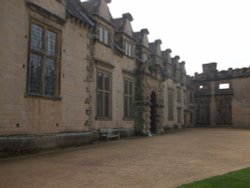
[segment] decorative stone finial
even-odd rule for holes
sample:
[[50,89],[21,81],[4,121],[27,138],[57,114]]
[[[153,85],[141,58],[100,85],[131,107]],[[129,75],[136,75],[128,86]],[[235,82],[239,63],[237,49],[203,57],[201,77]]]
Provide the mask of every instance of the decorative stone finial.
[[133,21],[133,18],[131,14],[129,13],[125,13],[121,16],[124,18],[130,20],[128,21]]
[[147,28],[143,28],[145,29],[141,29],[141,32],[147,34],[148,36],[149,32]]
[[167,54],[168,53],[172,53],[172,50],[170,49],[166,49]]
[[179,57],[178,55],[173,58],[178,61],[179,59],[180,61],[180,55]]
[[162,44],[162,41],[159,39],[158,39],[154,41],[156,42],[154,43]]
[[104,1],[108,4],[112,2],[112,0],[106,0]]

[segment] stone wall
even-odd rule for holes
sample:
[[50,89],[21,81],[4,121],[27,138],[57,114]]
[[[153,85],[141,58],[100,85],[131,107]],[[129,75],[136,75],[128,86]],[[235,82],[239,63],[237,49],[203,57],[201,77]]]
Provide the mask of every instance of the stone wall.
[[[38,148],[62,146],[93,141],[98,137],[98,129],[103,128],[117,128],[124,136],[133,135],[135,131],[148,134],[153,128],[155,133],[159,133],[164,129],[171,127],[183,128],[185,114],[189,106],[183,102],[184,93],[188,91],[186,82],[185,63],[179,63],[179,57],[173,58],[168,54],[165,62],[161,49],[161,40],[156,40],[152,43],[148,43],[147,33],[149,34],[146,28],[135,34],[130,23],[133,19],[130,14],[124,14],[122,18],[112,19],[106,1],[102,0],[99,8],[90,18],[91,12],[85,13],[78,0],[56,1],[26,0],[21,1],[5,0],[1,2],[0,13],[1,18],[0,23],[1,30],[0,43],[5,45],[0,45],[0,83],[2,91],[0,95],[0,139],[2,147],[0,152],[10,149],[15,150],[19,148],[25,150]],[[31,24],[35,22],[48,30],[55,30],[59,36],[58,48],[60,53],[56,58],[60,59],[58,88],[59,96],[46,96],[40,93],[32,96],[28,91],[29,53]],[[111,79],[111,103],[111,116],[107,118],[97,117],[97,74],[99,70],[110,73]],[[124,118],[124,82],[125,78],[133,82],[133,88],[135,103],[135,117]],[[172,89],[174,93],[174,117],[173,121],[168,121],[167,96],[168,89]],[[104,37],[108,36],[111,40],[106,43],[98,38],[100,33],[99,26],[109,31]],[[177,101],[177,90],[180,90],[181,101]],[[168,73],[167,63],[171,66],[171,77]],[[42,47],[38,53],[47,53]],[[151,127],[154,120],[156,127]],[[167,49],[166,53],[172,51]],[[97,17],[96,12],[100,13]],[[181,112],[179,116],[177,112]]]
[[246,78],[241,78],[233,79],[232,82],[233,87],[234,91],[234,94],[232,102],[232,115],[233,127],[250,128],[250,97],[249,92],[250,94],[250,77],[244,77]]
[[[249,84],[250,80],[250,68],[234,69],[229,69],[226,71],[217,71],[215,62],[210,64],[203,65],[204,71],[202,74],[197,74],[194,78],[195,93],[196,97],[197,106],[204,106],[204,102],[202,100],[206,99],[208,107],[209,107],[208,114],[202,114],[201,109],[197,108],[197,114],[203,116],[203,118],[207,116],[210,119],[203,125],[210,126],[217,126],[215,127],[227,126],[239,128],[250,128],[250,100],[249,96],[250,88]],[[199,124],[199,122],[196,123]]]
[[[5,45],[0,45],[1,58],[0,73],[0,83],[2,91],[0,97],[0,126],[1,144],[6,136],[16,135],[17,140],[24,135],[29,135],[40,140],[48,137],[41,138],[43,135],[47,135],[51,138],[59,134],[71,134],[75,132],[81,132],[83,133],[91,131],[86,124],[88,117],[87,111],[89,107],[84,101],[89,97],[87,76],[88,68],[88,62],[90,39],[88,28],[74,19],[62,20],[66,17],[65,6],[55,1],[49,3],[44,1],[27,1],[28,3],[32,2],[41,9],[50,12],[60,17],[60,23],[57,23],[53,16],[45,19],[44,15],[34,11],[26,1],[18,1],[11,0],[7,1],[2,1],[0,10],[1,18],[1,31],[0,42]],[[27,94],[28,51],[30,30],[30,23],[31,17],[43,23],[48,24],[61,30],[62,39],[61,54],[60,83],[60,94],[59,98],[55,100],[31,96]],[[5,139],[7,144],[11,138]],[[57,145],[52,143],[53,146]]]

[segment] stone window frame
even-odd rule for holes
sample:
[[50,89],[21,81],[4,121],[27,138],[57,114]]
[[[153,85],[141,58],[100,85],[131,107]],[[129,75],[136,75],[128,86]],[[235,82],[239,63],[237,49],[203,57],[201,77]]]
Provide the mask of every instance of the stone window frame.
[[[112,118],[112,72],[105,69],[97,68],[96,79],[96,119],[99,120],[111,120]],[[102,74],[104,79],[106,75],[109,79],[109,86],[108,90],[104,88],[106,87],[106,83],[105,85],[105,79],[102,80],[102,85],[103,86],[99,87],[98,82],[98,76]],[[106,105],[106,98],[105,98],[108,93],[108,109]],[[103,102],[101,103],[102,105],[101,110],[100,112],[99,102]],[[99,101],[100,98],[98,98],[101,96],[102,101]],[[100,96],[99,95],[100,93]]]
[[[28,59],[27,84],[27,91],[26,96],[37,97],[55,100],[59,100],[60,98],[60,80],[61,58],[61,51],[62,45],[61,43],[62,31],[49,22],[44,23],[44,22],[32,17],[30,20],[29,33],[29,38]],[[33,55],[39,57],[40,57],[41,73],[39,81],[39,92],[32,92],[31,85],[31,67],[32,69],[31,62],[31,56]],[[54,60],[55,64],[55,70],[54,90],[53,94],[46,94],[45,88],[46,86],[46,75],[45,77],[46,71],[46,65],[50,64],[45,60],[47,59]],[[43,43],[42,47],[40,51],[36,49],[32,49],[32,27],[35,26],[39,27],[43,29],[42,43]],[[55,54],[49,54],[48,49],[48,41],[49,39],[48,34],[49,32],[57,34],[56,35],[55,50]]]
[[[124,120],[129,120],[134,119],[134,109],[135,91],[135,83],[134,79],[125,75],[124,77],[123,90],[123,112]],[[126,81],[128,84],[128,91],[126,94]],[[126,99],[128,99],[127,101],[126,103]]]

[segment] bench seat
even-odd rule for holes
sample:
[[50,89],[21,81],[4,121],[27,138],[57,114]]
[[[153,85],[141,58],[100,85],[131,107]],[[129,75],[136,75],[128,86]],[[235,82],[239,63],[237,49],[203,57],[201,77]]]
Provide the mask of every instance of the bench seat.
[[120,134],[116,129],[112,128],[101,128],[103,129],[99,129],[100,138],[106,138],[107,142],[110,138],[115,138],[120,139]]

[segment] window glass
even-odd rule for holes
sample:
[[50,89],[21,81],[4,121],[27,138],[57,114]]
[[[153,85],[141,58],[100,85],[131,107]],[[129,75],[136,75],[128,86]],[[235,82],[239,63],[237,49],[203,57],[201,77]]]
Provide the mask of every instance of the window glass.
[[104,102],[103,97],[103,92],[102,91],[98,91],[97,94],[97,116],[99,117],[103,117],[104,113],[103,115],[103,106],[104,108],[103,100]]
[[129,81],[125,80],[124,85],[124,93],[127,94],[128,94],[128,82]]
[[56,64],[55,60],[51,59],[47,59],[46,61],[46,65],[45,82],[45,95],[53,96],[55,93],[55,89],[56,85],[55,87],[56,75]]
[[103,88],[103,74],[102,73],[98,73],[97,84],[97,88],[102,90]]
[[47,48],[48,52],[48,55],[56,55],[56,50],[57,36],[55,32],[53,32],[49,31],[48,34],[48,44],[47,42],[48,46]]
[[134,85],[133,81],[129,80],[124,80],[124,117],[127,118],[132,118],[134,114],[133,111],[134,113],[133,109],[134,107],[133,103],[134,99],[134,95],[133,88],[134,90]]
[[173,101],[174,103],[173,99],[174,101],[173,96],[173,90],[169,90],[168,93],[168,120],[174,120],[174,104]]
[[108,91],[109,91],[110,85],[109,76],[108,75],[104,75],[105,85],[105,90]]
[[105,117],[109,117],[109,110],[110,110],[109,106],[110,102],[110,97],[109,93],[105,93],[105,110],[104,114],[105,112]]
[[35,94],[40,94],[41,77],[41,71],[42,73],[41,64],[41,57],[37,55],[33,54],[31,54],[30,59],[30,74],[29,85],[30,93]]
[[103,28],[101,26],[99,29],[99,40],[103,42],[104,41],[103,38]]
[[31,37],[31,48],[32,50],[41,51],[43,47],[43,38],[44,32],[43,28],[38,25],[34,24],[32,24]]
[[108,44],[108,31],[106,30],[104,30],[104,43],[107,44]]
[[97,75],[97,113],[97,117],[104,118],[110,117],[111,116],[110,111],[111,113],[111,99],[110,80],[110,75],[105,73],[99,72]]

